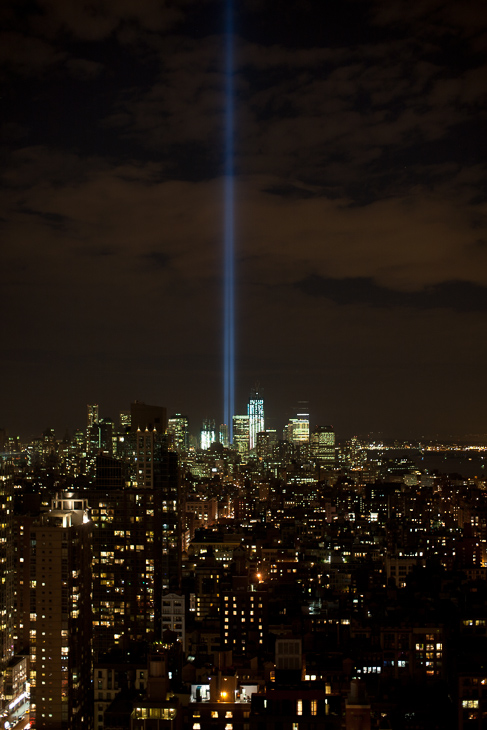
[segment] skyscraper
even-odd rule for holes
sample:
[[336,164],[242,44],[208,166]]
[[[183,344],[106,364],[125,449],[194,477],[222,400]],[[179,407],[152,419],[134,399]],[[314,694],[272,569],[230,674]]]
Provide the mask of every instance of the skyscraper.
[[277,443],[277,432],[273,429],[267,429],[266,431],[257,433],[256,453],[259,458],[264,459],[268,459],[272,456],[274,448]]
[[148,489],[153,492],[154,510],[154,541],[156,581],[154,585],[154,593],[156,628],[160,628],[161,591],[178,589],[180,581],[181,538],[180,527],[180,498],[178,464],[177,454],[168,451],[166,437],[154,431],[145,430],[137,433],[137,457],[138,471],[137,488],[140,494],[141,489]]
[[131,640],[161,638],[161,603],[163,591],[179,589],[180,564],[179,483],[177,454],[167,450],[166,435],[153,429],[143,429],[134,434],[136,459],[135,481],[126,482],[127,464],[100,454],[97,458],[96,487],[87,492],[93,519],[93,593],[94,653],[95,659],[114,645],[126,645]]
[[132,432],[135,433],[139,430],[143,430],[147,429],[156,431],[163,434],[165,433],[167,426],[167,421],[166,408],[159,406],[152,406],[138,401],[131,404],[130,413],[130,427]]
[[250,451],[254,450],[257,444],[257,434],[265,430],[264,419],[264,403],[262,391],[258,386],[251,389],[251,393],[248,405],[249,429],[249,447]]
[[87,418],[86,441],[86,451],[88,456],[87,469],[88,473],[94,471],[94,457],[99,449],[99,430],[98,426],[99,416],[99,408],[98,404],[87,404]]
[[332,426],[316,426],[310,437],[310,453],[311,457],[320,462],[323,463],[333,464],[335,460],[335,433]]
[[38,730],[60,728],[68,730],[81,730],[92,727],[91,668],[91,523],[88,518],[86,499],[73,499],[73,495],[55,496],[51,510],[37,517],[19,517],[17,523],[17,544],[19,563],[19,593],[17,603],[17,624],[20,630],[19,643],[25,648],[30,647],[31,724]]
[[189,446],[189,422],[187,416],[177,413],[169,418],[168,421],[167,432],[170,439],[169,443],[175,451],[179,454],[188,452]]
[[99,419],[99,408],[98,404],[87,404],[87,428],[90,429],[93,425],[97,423]]
[[307,401],[300,401],[298,404],[298,410],[296,418],[291,418],[285,428],[284,438],[296,445],[309,442],[309,409]]
[[241,456],[246,457],[248,456],[249,448],[249,415],[233,415],[233,446],[238,451]]
[[[0,669],[4,668],[9,659],[13,656],[13,613],[14,593],[14,549],[12,537],[14,488],[11,476],[0,471],[0,646],[1,650],[0,663]],[[0,460],[0,468],[2,463]]]
[[215,427],[215,420],[208,418],[204,419],[200,436],[200,447],[202,450],[206,450],[210,448],[211,444],[215,442],[216,438]]
[[229,429],[227,424],[220,424],[219,429],[219,440],[222,445],[226,448],[229,446]]
[[131,422],[131,414],[130,410],[123,410],[125,411],[120,411],[119,416],[119,424],[120,430],[123,434],[130,430]]

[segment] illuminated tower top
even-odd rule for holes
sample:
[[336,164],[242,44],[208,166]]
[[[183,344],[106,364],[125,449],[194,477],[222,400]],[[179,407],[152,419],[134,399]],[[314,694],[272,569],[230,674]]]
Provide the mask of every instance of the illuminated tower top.
[[251,393],[248,405],[249,427],[249,447],[251,451],[257,446],[257,434],[265,430],[264,419],[264,408],[263,391],[258,386],[251,389]]
[[304,442],[309,442],[309,405],[307,401],[299,401],[298,406],[298,412],[295,418],[291,418],[284,430],[284,438],[292,443],[296,444]]

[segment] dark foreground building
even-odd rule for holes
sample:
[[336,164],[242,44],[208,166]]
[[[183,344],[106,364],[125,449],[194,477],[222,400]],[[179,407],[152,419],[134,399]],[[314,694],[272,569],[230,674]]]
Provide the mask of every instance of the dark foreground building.
[[128,478],[123,463],[105,455],[97,456],[96,486],[87,493],[94,525],[93,546],[93,620],[95,661],[113,646],[128,646],[131,641],[160,639],[162,594],[166,590],[177,590],[180,582],[179,484],[177,455],[167,450],[165,437],[156,431],[145,430],[135,433],[136,465],[136,480]]

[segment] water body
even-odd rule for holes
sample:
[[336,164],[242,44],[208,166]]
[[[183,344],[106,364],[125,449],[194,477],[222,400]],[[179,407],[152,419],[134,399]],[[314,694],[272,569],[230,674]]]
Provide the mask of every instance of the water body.
[[[458,451],[440,452],[421,451],[412,449],[407,451],[401,450],[388,450],[380,453],[384,462],[395,459],[397,466],[402,458],[412,463],[422,472],[430,474],[436,471],[443,474],[458,474],[466,478],[481,477],[487,475],[487,452]],[[379,452],[368,451],[369,458],[376,459]]]

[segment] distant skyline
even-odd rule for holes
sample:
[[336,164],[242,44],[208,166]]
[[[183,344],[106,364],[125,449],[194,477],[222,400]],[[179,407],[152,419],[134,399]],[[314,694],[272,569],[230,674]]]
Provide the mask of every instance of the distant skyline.
[[[482,0],[445,2],[441,0],[345,0],[333,4],[295,0],[243,0],[235,5],[234,29],[235,159],[235,410],[243,413],[251,386],[258,380],[265,389],[266,411],[279,429],[300,399],[310,401],[311,421],[331,425],[343,436],[377,431],[389,437],[454,437],[487,431],[485,375],[487,356],[487,7]],[[4,0],[0,8],[0,69],[2,88],[0,199],[1,291],[0,427],[30,436],[48,427],[83,426],[86,403],[99,402],[102,413],[113,417],[135,398],[189,414],[192,432],[205,416],[223,419],[223,213],[225,170],[225,0],[130,0],[92,5],[74,0]]]
[[[54,428],[57,440],[62,440],[67,430],[72,438],[77,429],[85,430],[87,426],[86,405],[99,405],[99,419],[110,418],[118,430],[120,413],[130,411],[130,402],[122,404],[110,410],[103,402],[92,402],[77,409],[66,422],[42,421],[42,414],[36,414],[35,421],[45,424],[35,429],[26,421],[16,430],[0,423],[0,429],[6,428],[8,436],[19,436],[24,443],[42,435],[47,429]],[[472,438],[474,445],[478,440],[487,443],[487,432],[466,432],[462,433],[434,432],[415,435],[371,430],[355,431],[345,428],[340,430],[332,423],[323,418],[310,407],[310,434],[316,426],[332,427],[339,441],[344,441],[356,437],[362,439],[370,438],[371,441],[414,440],[425,440],[464,441]],[[290,418],[295,418],[299,411],[297,404],[288,408],[271,408],[265,403],[265,429],[276,429],[278,439],[282,438],[284,429]],[[203,422],[209,419],[214,421],[217,434],[219,424],[218,420],[213,413],[205,413],[200,417],[184,410],[167,408],[166,404],[146,401],[148,405],[166,406],[168,419],[179,413],[189,418],[189,434],[199,441]],[[245,403],[235,415],[247,415],[247,403]],[[283,413],[278,417],[276,413]]]

